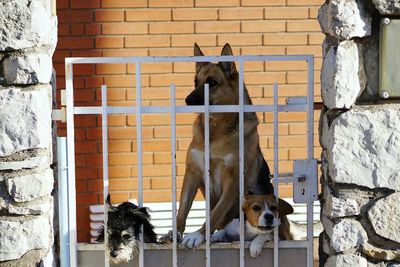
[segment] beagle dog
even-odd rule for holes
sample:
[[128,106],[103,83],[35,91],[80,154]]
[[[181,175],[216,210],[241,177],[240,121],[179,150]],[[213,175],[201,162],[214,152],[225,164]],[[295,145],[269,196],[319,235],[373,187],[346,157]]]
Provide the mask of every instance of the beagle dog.
[[[270,241],[274,239],[274,228],[279,225],[279,236],[280,240],[294,240],[290,232],[290,224],[286,216],[287,215],[293,213],[293,207],[285,201],[281,199],[276,200],[275,196],[273,194],[261,195],[255,195],[251,193],[245,193],[245,200],[242,206],[242,209],[245,215],[245,241],[251,241],[250,248],[250,255],[253,257],[259,256],[266,241]],[[224,229],[218,231],[211,236],[211,242],[221,242],[240,241],[240,222],[238,218],[231,221]]]

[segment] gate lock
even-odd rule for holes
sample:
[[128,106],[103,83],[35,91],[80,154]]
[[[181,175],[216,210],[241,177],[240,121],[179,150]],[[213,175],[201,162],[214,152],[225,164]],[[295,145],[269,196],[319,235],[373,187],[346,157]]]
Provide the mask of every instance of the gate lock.
[[318,163],[316,159],[312,159],[310,160],[295,160],[293,167],[293,201],[296,203],[309,203],[307,202],[318,200],[318,191],[317,168]]

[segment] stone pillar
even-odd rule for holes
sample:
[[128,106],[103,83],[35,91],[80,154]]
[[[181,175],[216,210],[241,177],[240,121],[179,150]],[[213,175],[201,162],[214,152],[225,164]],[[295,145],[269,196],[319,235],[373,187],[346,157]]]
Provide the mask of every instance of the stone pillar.
[[52,193],[54,185],[54,176],[51,168],[52,158],[52,131],[51,127],[52,91],[52,86],[50,82],[52,74],[52,55],[54,51],[57,39],[57,20],[55,14],[52,14],[52,0],[0,0],[0,163],[0,266],[35,266],[41,262],[46,266],[52,265],[44,259],[50,258],[54,239],[53,226],[53,200]]
[[322,157],[322,206],[321,219],[325,228],[320,237],[320,266],[400,266],[400,101],[385,102],[379,99],[379,22],[384,15],[400,15],[400,0],[329,0],[320,8],[318,18],[322,30],[326,37],[323,44],[323,55],[324,59],[321,74],[321,87],[324,107],[320,120],[320,143],[323,148]]

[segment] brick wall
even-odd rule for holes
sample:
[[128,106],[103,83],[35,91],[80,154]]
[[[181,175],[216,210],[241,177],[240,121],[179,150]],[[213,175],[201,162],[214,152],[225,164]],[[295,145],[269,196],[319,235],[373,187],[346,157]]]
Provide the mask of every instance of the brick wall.
[[[217,55],[226,41],[231,44],[235,54],[251,55],[258,54],[313,54],[315,58],[315,100],[320,101],[319,71],[321,64],[321,44],[323,37],[316,19],[317,11],[323,0],[304,1],[294,0],[139,0],[92,0],[88,1],[68,0],[58,0],[59,40],[54,59],[58,77],[58,88],[65,88],[64,75],[64,58],[74,56],[192,56],[194,42],[199,43],[206,55]],[[89,233],[88,205],[102,202],[101,118],[96,116],[80,116],[76,121],[76,143],[78,235],[80,241],[87,241]],[[169,115],[143,115],[143,147],[144,201],[169,201],[171,197],[169,119]],[[74,67],[75,100],[77,105],[100,105],[100,85],[104,83],[109,87],[108,99],[110,105],[135,105],[135,67],[129,64],[111,65],[82,65]],[[109,117],[109,138],[110,186],[112,201],[117,202],[137,197],[135,116],[116,115]],[[300,96],[306,94],[306,64],[293,62],[253,62],[245,65],[245,81],[255,104],[272,103],[272,83],[276,80],[280,85],[279,101],[283,103],[288,96]],[[194,65],[190,63],[143,64],[142,71],[142,97],[145,105],[169,105],[169,83],[174,82],[177,86],[177,103],[184,106],[184,99],[193,87]],[[280,163],[280,172],[291,172],[293,159],[306,158],[306,113],[288,113],[280,115]],[[178,186],[182,183],[186,150],[191,139],[191,124],[195,115],[177,115],[178,152],[177,157]],[[273,162],[272,114],[259,114],[260,121],[261,147],[271,167]],[[289,186],[281,186],[282,195],[290,194]],[[320,150],[316,149],[315,156],[319,158]],[[315,111],[315,118],[319,118],[319,111]],[[61,129],[60,134],[65,135],[65,130]]]

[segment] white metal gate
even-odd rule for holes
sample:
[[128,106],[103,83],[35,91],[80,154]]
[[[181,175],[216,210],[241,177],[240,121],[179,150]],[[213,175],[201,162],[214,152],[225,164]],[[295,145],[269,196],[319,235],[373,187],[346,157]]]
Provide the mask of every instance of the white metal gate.
[[[59,119],[65,111],[67,126],[67,133],[66,150],[60,138],[59,153],[59,175],[60,193],[65,192],[60,198],[60,222],[62,265],[77,266],[77,244],[75,173],[75,155],[74,116],[84,114],[102,114],[103,177],[104,193],[104,202],[108,193],[108,140],[107,131],[108,127],[107,114],[135,114],[137,131],[138,201],[139,206],[143,205],[142,154],[142,114],[153,113],[163,113],[171,115],[172,177],[172,211],[174,239],[172,246],[172,266],[178,266],[176,231],[176,134],[175,130],[176,122],[175,118],[177,113],[205,113],[205,149],[206,229],[205,255],[207,267],[211,266],[210,249],[210,231],[209,158],[209,114],[215,112],[239,112],[239,151],[240,199],[242,203],[244,196],[244,148],[244,140],[243,133],[245,112],[273,112],[274,124],[274,157],[273,176],[274,194],[278,199],[279,183],[294,182],[294,200],[307,204],[307,241],[278,241],[278,227],[275,227],[274,238],[274,266],[278,266],[279,248],[307,248],[307,267],[313,266],[313,203],[317,198],[317,183],[316,162],[313,158],[314,148],[313,144],[314,120],[313,106],[314,88],[314,61],[312,55],[264,55],[260,56],[211,56],[189,57],[123,57],[101,58],[65,58],[66,76],[66,86],[65,103],[65,108],[54,112]],[[239,63],[239,105],[227,105],[209,106],[208,84],[205,85],[205,104],[201,106],[175,106],[175,84],[170,84],[170,107],[160,106],[143,106],[141,96],[141,63],[174,62],[227,62],[235,61]],[[102,105],[94,107],[78,107],[74,105],[73,64],[103,64],[106,63],[128,63],[135,64],[136,78],[136,106],[107,106],[107,85],[101,87]],[[297,97],[291,98],[283,105],[278,105],[278,85],[275,81],[273,88],[273,105],[244,105],[244,63],[252,61],[307,61],[307,82],[308,92],[307,97]],[[303,161],[296,161],[294,165],[295,169],[293,174],[278,175],[278,112],[307,112],[307,159]],[[240,249],[240,267],[245,266],[244,216],[240,210],[240,221],[241,231],[240,242],[236,249]],[[144,266],[144,245],[142,242],[139,257],[139,266]],[[107,224],[107,213],[105,208],[105,224]],[[107,254],[105,264],[108,265]]]

